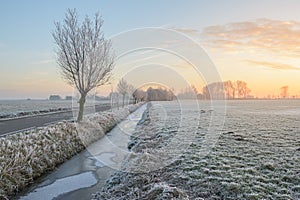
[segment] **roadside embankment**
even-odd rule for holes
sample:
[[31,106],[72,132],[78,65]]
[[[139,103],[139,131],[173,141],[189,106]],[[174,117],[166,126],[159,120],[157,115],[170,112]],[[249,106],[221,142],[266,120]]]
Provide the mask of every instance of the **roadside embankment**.
[[0,199],[4,199],[13,194],[21,190],[43,174],[54,169],[57,165],[62,163],[84,149],[90,144],[101,138],[119,122],[123,119],[130,113],[136,110],[141,104],[134,105],[130,105],[126,107],[112,112],[106,111],[85,116],[82,122],[76,123],[65,121],[59,122],[55,124],[40,128],[26,131],[0,138]]

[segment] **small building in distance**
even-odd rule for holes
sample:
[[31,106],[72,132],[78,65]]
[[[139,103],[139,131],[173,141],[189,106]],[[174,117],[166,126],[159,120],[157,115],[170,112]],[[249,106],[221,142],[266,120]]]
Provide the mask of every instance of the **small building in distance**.
[[65,100],[72,100],[72,96],[67,96],[66,95]]
[[49,98],[49,100],[61,100],[61,97],[58,95],[50,95]]

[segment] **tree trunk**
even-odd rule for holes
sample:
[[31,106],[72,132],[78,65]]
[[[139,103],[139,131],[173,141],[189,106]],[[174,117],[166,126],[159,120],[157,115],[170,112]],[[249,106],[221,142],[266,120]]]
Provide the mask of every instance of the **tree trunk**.
[[79,110],[77,118],[77,122],[80,122],[83,118],[84,109],[84,105],[86,100],[86,94],[81,94],[81,96],[79,102]]
[[123,95],[123,102],[122,106],[124,109],[124,107],[125,103],[124,105],[125,101],[125,95]]

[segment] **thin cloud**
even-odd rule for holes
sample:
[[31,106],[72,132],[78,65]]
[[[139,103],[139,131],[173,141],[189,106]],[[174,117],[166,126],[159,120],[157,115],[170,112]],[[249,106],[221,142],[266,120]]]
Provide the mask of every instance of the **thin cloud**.
[[160,57],[162,57],[166,55],[166,52],[163,51],[147,50],[144,52],[138,52],[138,54],[134,54],[132,55],[133,57],[131,61],[123,63],[122,61],[121,66],[122,66],[135,65],[133,64],[143,63],[147,61],[149,62],[151,60],[156,59]]
[[245,62],[246,62],[253,65],[262,66],[274,69],[287,70],[300,70],[300,68],[298,68],[288,64],[277,63],[271,62],[261,61],[249,60],[245,60]]
[[40,65],[52,63],[55,63],[55,60],[53,59],[45,59],[47,60],[42,60],[33,62],[30,64],[36,65]]
[[212,26],[206,27],[201,34],[204,45],[214,48],[223,48],[226,50],[235,49],[245,50],[249,49],[253,49],[261,51],[265,51],[293,57],[300,56],[300,22],[294,21],[286,21],[263,19],[258,19],[260,20],[225,24],[226,25]]
[[199,30],[195,29],[187,28],[173,28],[173,30],[187,34],[199,34]]

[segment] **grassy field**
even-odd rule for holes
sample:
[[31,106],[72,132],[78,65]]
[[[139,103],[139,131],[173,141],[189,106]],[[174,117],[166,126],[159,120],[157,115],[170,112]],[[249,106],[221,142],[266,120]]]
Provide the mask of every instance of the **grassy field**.
[[[217,141],[207,155],[203,156],[202,147],[206,145],[205,140],[207,129],[205,125],[211,114],[205,113],[198,118],[202,122],[198,125],[197,130],[190,143],[189,147],[173,158],[171,164],[164,164],[161,157],[165,154],[147,154],[159,149],[163,149],[178,133],[176,126],[178,119],[174,110],[164,110],[168,116],[165,122],[159,123],[163,119],[156,116],[162,116],[162,110],[155,106],[149,108],[147,117],[137,130],[129,146],[135,156],[131,156],[124,162],[122,170],[116,173],[107,183],[103,190],[95,195],[95,199],[221,199],[300,199],[300,128],[297,122],[297,115],[276,116],[273,111],[272,116],[258,112],[248,112],[239,113],[234,109],[228,110],[225,124]],[[135,168],[144,169],[139,171]],[[159,163],[160,167],[154,164]]]

